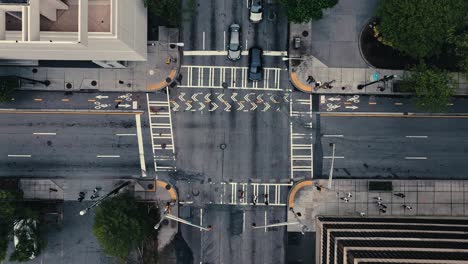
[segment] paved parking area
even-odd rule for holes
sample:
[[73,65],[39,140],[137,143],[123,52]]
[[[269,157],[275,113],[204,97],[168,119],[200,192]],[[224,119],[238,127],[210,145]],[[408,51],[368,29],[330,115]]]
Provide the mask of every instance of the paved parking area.
[[[305,185],[296,192],[292,192],[293,196],[289,199],[293,202],[292,206],[296,213],[301,213],[300,219],[311,231],[315,231],[315,217],[320,215],[337,216],[352,215],[358,217],[362,211],[367,216],[437,216],[464,217],[468,216],[468,181],[416,180],[411,181],[399,180],[391,181],[393,186],[393,192],[382,192],[368,191],[369,180],[334,180],[331,190],[324,188],[320,191],[316,190],[315,183],[327,187],[328,180],[318,180],[309,185]],[[377,197],[381,198],[381,203],[387,206],[386,213],[380,212],[377,203]],[[288,226],[288,231],[300,231],[301,226],[297,225]],[[290,211],[288,215],[288,222],[295,221],[294,214]],[[352,196],[347,203],[343,200],[349,192]],[[395,195],[397,193],[402,193],[406,196],[402,198]],[[405,209],[404,205],[410,206],[413,210]]]

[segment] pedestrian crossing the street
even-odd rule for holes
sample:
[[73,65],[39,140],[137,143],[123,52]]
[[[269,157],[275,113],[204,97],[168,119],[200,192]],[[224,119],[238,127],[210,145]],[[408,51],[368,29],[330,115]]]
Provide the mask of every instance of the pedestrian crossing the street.
[[155,171],[176,171],[175,158],[175,152],[173,130],[172,126],[171,107],[169,101],[169,90],[166,86],[165,94],[147,94],[148,110],[151,138],[154,160]]
[[307,95],[307,97],[301,94],[299,98],[291,97],[290,110],[291,121],[290,124],[290,173],[291,181],[298,177],[313,178],[313,151],[312,118],[312,95]]
[[263,80],[258,82],[253,82],[248,80],[248,67],[207,66],[204,66],[182,65],[180,72],[183,77],[178,87],[189,88],[217,88],[240,89],[263,90],[273,90],[280,91],[284,90],[280,86],[280,80],[283,69],[279,68],[263,68]]
[[222,182],[222,191],[217,199],[215,199],[215,203],[219,204],[253,206],[286,206],[289,189],[292,185],[291,183],[242,183],[230,182],[228,183]]

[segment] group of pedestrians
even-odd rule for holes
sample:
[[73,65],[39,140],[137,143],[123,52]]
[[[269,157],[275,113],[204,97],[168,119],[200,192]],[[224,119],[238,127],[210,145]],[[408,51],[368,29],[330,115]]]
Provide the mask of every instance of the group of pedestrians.
[[[91,200],[93,200],[99,197],[100,197],[99,193],[102,188],[98,186],[93,190],[93,194],[90,197]],[[86,193],[85,191],[81,191],[80,193],[79,191],[79,196],[77,200],[80,202],[81,202],[85,199]]]
[[[378,196],[373,198],[376,200],[376,204],[378,208],[379,212],[384,213],[388,212],[387,211],[387,205],[383,203],[382,197]],[[342,200],[346,203],[348,203],[349,202],[351,197],[352,197],[352,193],[348,192],[345,197],[340,197],[340,200]],[[411,206],[407,204],[402,204],[403,208],[406,210],[412,211],[413,210],[412,206]],[[403,193],[394,193],[394,195],[401,198],[405,198],[407,196]],[[361,217],[362,216],[366,216],[366,213],[364,212],[360,212]]]

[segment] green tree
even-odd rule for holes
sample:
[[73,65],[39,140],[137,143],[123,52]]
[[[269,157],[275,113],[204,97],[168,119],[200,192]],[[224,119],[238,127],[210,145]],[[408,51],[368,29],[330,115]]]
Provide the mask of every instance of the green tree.
[[433,68],[428,67],[426,64],[422,63],[411,69],[410,73],[404,76],[402,86],[405,91],[416,93],[416,104],[422,109],[432,112],[444,112],[446,109],[450,99],[453,94],[455,89],[456,81],[452,78],[448,72]]
[[138,203],[131,193],[126,192],[112,197],[102,203],[96,210],[93,228],[93,232],[97,239],[104,249],[104,251],[110,255],[115,256],[123,260],[129,255],[131,251],[140,247],[143,241],[151,235],[155,231],[153,227],[158,219],[149,215],[147,207],[143,203]]
[[13,222],[18,210],[18,201],[21,197],[21,194],[17,192],[6,190],[0,190],[0,261],[4,260],[6,257],[7,250],[11,232],[13,228]]
[[143,0],[145,5],[148,9],[149,15],[156,16],[160,19],[164,20],[168,26],[173,27],[177,27],[180,25],[181,17],[181,11],[180,0]]
[[305,23],[311,20],[317,20],[322,18],[323,14],[322,9],[334,7],[338,2],[338,0],[280,0],[280,2],[284,7],[286,9],[286,13],[289,21],[295,23]]
[[383,43],[389,44],[394,48],[412,57],[419,59],[439,55],[450,37],[463,26],[463,19],[468,9],[468,5],[466,0],[452,0],[448,1],[432,0],[381,0],[377,12],[377,16],[381,19],[377,29],[383,39]]
[[16,77],[12,76],[0,76],[0,102],[10,101],[12,92],[19,87],[19,81]]
[[18,242],[15,247],[15,251],[10,255],[10,261],[16,261],[23,262],[28,261],[34,258],[39,255],[43,245],[43,241],[41,240],[39,230],[37,225],[39,221],[36,219],[28,218],[21,220],[17,221],[15,225],[14,234]]

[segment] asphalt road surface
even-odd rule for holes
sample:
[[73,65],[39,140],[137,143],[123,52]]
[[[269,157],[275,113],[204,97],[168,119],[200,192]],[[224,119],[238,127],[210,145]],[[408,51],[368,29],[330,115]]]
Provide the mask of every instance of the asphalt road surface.
[[316,132],[314,155],[315,177],[324,178],[328,177],[331,164],[332,148],[329,143],[335,144],[334,178],[392,178],[397,179],[430,178],[461,179],[465,177],[466,151],[468,147],[468,140],[466,136],[468,129],[468,118],[449,118],[441,117],[424,118],[376,117],[371,115],[366,117],[336,116],[322,116],[318,115],[315,122]]

